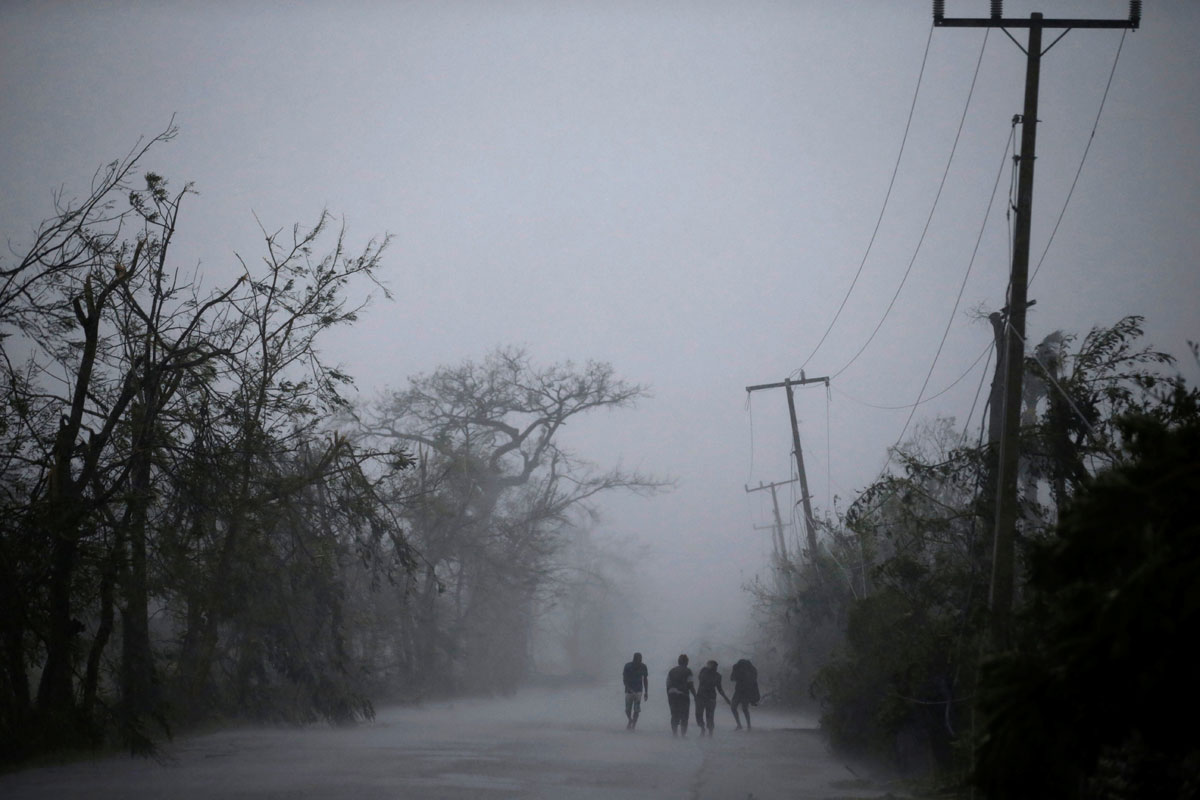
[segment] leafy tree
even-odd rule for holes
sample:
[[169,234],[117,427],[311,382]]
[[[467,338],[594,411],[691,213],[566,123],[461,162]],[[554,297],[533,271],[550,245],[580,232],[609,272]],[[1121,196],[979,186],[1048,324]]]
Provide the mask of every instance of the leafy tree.
[[569,362],[539,368],[522,349],[501,348],[487,355],[482,362],[468,362],[412,378],[407,390],[397,391],[361,414],[364,436],[416,448],[421,465],[408,488],[409,502],[406,515],[413,538],[424,557],[423,580],[412,588],[416,596],[411,627],[416,682],[446,690],[459,686],[475,690],[511,691],[524,674],[538,596],[551,583],[553,555],[573,529],[573,514],[588,513],[590,498],[615,488],[651,493],[667,486],[664,481],[618,469],[599,471],[559,446],[557,437],[563,426],[576,416],[600,409],[628,407],[645,394],[644,388],[619,379],[609,364],[590,362],[579,368]]
[[1040,419],[1035,419],[1023,443],[1027,457],[1027,471],[1049,482],[1050,492],[1056,507],[1062,507],[1089,476],[1114,463],[1114,456],[1121,448],[1122,430],[1118,422],[1124,415],[1139,411],[1148,412],[1155,403],[1153,389],[1164,380],[1158,369],[1174,362],[1169,355],[1137,343],[1143,334],[1143,317],[1129,315],[1110,327],[1095,327],[1084,337],[1073,354],[1070,349],[1077,337],[1059,332],[1052,334],[1027,358],[1026,371],[1032,384],[1042,386]]
[[888,476],[868,489],[849,509],[846,520],[860,553],[847,552],[840,562],[859,554],[862,575],[845,575],[846,585],[857,589],[851,596],[843,595],[844,641],[816,677],[816,687],[824,706],[822,725],[837,746],[882,756],[911,772],[954,768],[960,734],[969,727],[969,700],[986,588],[986,574],[980,567],[982,535],[975,517],[974,501],[981,460],[975,449],[959,447],[952,420],[943,419],[919,429],[917,435],[892,455],[905,467],[903,476]]
[[1125,445],[1119,462],[1094,477],[1086,477],[1059,522],[1056,536],[1031,548],[1031,595],[1023,613],[1019,647],[986,663],[979,688],[982,728],[974,780],[993,797],[1051,796],[1069,798],[1191,797],[1200,789],[1200,741],[1194,733],[1193,710],[1200,704],[1190,647],[1200,633],[1200,598],[1194,585],[1200,559],[1200,394],[1171,381],[1152,409],[1127,414],[1109,423]]
[[[325,331],[356,319],[345,298],[351,281],[374,280],[387,239],[350,253],[342,230],[325,257],[312,255],[330,230],[327,213],[312,228],[266,234],[267,254],[261,269],[241,262],[245,274],[213,292],[172,265],[171,244],[190,186],[176,192],[155,172],[134,178],[150,147],[175,137],[171,128],[99,172],[83,202],[56,201],[56,214],[40,226],[28,251],[0,267],[0,394],[5,406],[0,432],[0,642],[0,738],[12,754],[100,741],[111,731],[135,751],[154,747],[147,723],[168,724],[168,698],[178,719],[205,712],[251,713],[261,717],[346,719],[370,713],[361,669],[345,643],[358,633],[344,614],[353,577],[411,570],[412,551],[376,490],[380,474],[408,467],[404,453],[371,454],[322,428],[328,416],[346,406],[337,391],[349,378],[321,361],[316,342]],[[35,697],[29,675],[40,675]]]
[[[966,446],[950,420],[921,427],[918,436],[891,454],[902,470],[884,476],[854,500],[841,523],[824,531],[819,556],[799,570],[791,602],[783,604],[798,631],[794,639],[809,641],[810,656],[820,657],[822,648],[814,647],[824,626],[834,625],[842,638],[817,673],[814,687],[823,704],[823,726],[837,746],[881,755],[914,772],[932,771],[957,784],[968,773],[973,744],[969,736],[987,615],[991,512],[987,496],[992,447]],[[1172,359],[1140,343],[1142,319],[1129,316],[1110,328],[1097,328],[1077,343],[1073,336],[1053,333],[1026,360],[1030,379],[1022,421],[1022,512],[1018,542],[1021,561],[1054,538],[1055,517],[1096,474],[1122,462],[1130,430],[1122,420],[1132,415],[1173,425],[1185,404],[1164,398],[1179,396],[1181,384],[1158,371]],[[1022,577],[1017,596],[1028,590]]]

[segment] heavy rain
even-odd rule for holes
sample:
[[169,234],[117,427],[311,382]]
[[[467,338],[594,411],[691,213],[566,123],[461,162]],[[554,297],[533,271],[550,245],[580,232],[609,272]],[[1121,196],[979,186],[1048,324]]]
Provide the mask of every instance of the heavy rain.
[[1110,0],[627,2],[44,2],[12,0],[0,6],[0,395],[0,796],[18,798],[763,798],[1192,797],[1200,783],[1189,646],[1198,631],[1200,380],[1200,4]]

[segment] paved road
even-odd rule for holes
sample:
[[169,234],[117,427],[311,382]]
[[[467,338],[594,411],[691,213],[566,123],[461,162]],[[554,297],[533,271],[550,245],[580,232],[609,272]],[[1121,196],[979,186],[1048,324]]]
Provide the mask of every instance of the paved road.
[[301,730],[243,729],[185,738],[168,745],[159,761],[111,758],[29,770],[0,777],[0,796],[11,800],[60,798],[209,800],[213,798],[315,800],[319,798],[489,800],[532,798],[562,800],[678,798],[682,800],[823,800],[885,797],[893,789],[828,753],[809,718],[767,711],[756,713],[754,731],[736,733],[727,707],[719,708],[716,737],[700,739],[693,729],[687,739],[671,737],[665,699],[652,693],[637,731],[625,731],[621,690],[617,689],[528,690],[512,698],[381,709],[374,722],[349,728],[314,727]]

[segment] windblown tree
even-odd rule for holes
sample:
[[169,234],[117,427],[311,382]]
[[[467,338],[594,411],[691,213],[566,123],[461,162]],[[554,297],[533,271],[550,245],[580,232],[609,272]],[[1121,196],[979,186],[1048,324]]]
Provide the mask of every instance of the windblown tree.
[[469,362],[412,378],[407,389],[395,392],[361,414],[363,434],[380,443],[392,442],[415,449],[421,465],[410,484],[406,516],[413,540],[425,559],[423,574],[412,588],[415,598],[411,628],[415,675],[419,682],[441,681],[430,688],[508,691],[515,687],[525,669],[537,595],[549,584],[551,557],[571,529],[572,515],[590,512],[590,500],[600,493],[620,489],[651,493],[665,487],[666,482],[618,468],[600,471],[559,446],[558,435],[567,421],[594,410],[628,407],[645,394],[644,387],[618,379],[609,364],[590,362],[578,368],[570,362],[544,367],[535,366],[524,349],[501,348],[487,355],[482,362]]
[[[1119,420],[1131,413],[1151,413],[1160,404],[1155,388],[1167,381],[1159,370],[1174,363],[1170,355],[1140,344],[1144,318],[1131,315],[1106,328],[1094,328],[1080,342],[1074,353],[1070,352],[1077,337],[1055,331],[1027,357],[1026,371],[1032,381],[1045,387],[1038,397],[1034,423],[1027,427],[1023,445],[1028,455],[1029,468],[1047,487],[1055,508],[1064,507],[1088,478],[1115,464],[1125,436]],[[1026,500],[1036,502],[1037,496],[1027,491]]]
[[[171,245],[190,186],[174,192],[155,172],[136,177],[149,148],[176,136],[172,127],[96,174],[89,195],[81,202],[56,201],[56,213],[39,227],[27,252],[0,268],[0,339],[2,362],[0,623],[3,645],[0,739],[11,754],[96,742],[112,730],[135,751],[152,748],[148,722],[167,728],[166,694],[177,708],[278,715],[299,696],[311,715],[347,718],[370,710],[353,688],[323,684],[320,675],[349,675],[341,640],[339,587],[349,561],[407,566],[412,556],[361,466],[365,455],[318,426],[331,411],[344,405],[337,390],[348,378],[321,362],[316,344],[321,332],[355,318],[344,297],[350,280],[373,278],[385,241],[351,254],[339,234],[328,256],[311,256],[327,232],[328,216],[289,238],[268,234],[265,262],[213,291],[172,263]],[[322,626],[327,647],[303,650],[317,641],[287,619],[313,598],[323,599],[305,621]],[[245,688],[274,682],[292,686],[263,705],[247,704]],[[224,686],[215,705],[205,693],[215,682]],[[150,613],[170,622],[153,631]]]
[[[893,450],[893,459],[902,465],[902,474],[886,476],[863,493],[846,513],[845,530],[831,538],[827,557],[817,564],[832,588],[807,599],[814,606],[830,595],[848,602],[839,609],[845,620],[843,644],[818,673],[816,685],[825,705],[822,723],[837,746],[888,757],[907,771],[918,772],[954,764],[956,742],[968,727],[969,699],[974,682],[977,641],[987,596],[987,572],[984,566],[985,532],[975,515],[975,498],[983,461],[977,450],[964,448],[950,418],[919,427],[913,439]],[[851,591],[836,593],[839,584]]]
[[[969,444],[948,419],[921,428],[917,437],[893,451],[892,461],[901,468],[880,478],[851,503],[843,520],[824,531],[818,558],[797,570],[791,602],[769,597],[805,635],[797,635],[794,659],[822,655],[821,648],[803,647],[831,624],[840,630],[841,642],[818,673],[814,687],[823,707],[823,725],[838,746],[880,755],[915,772],[932,770],[962,785],[974,743],[968,735],[987,623],[992,524],[988,488],[991,446]],[[1027,591],[1027,554],[1055,540],[1054,525],[1081,487],[1090,485],[1096,475],[1121,463],[1129,432],[1122,421],[1131,414],[1157,419],[1171,418],[1167,397],[1179,382],[1161,371],[1172,359],[1140,343],[1142,319],[1130,316],[1109,327],[1095,329],[1080,340],[1058,332],[1048,337],[1025,360],[1030,389],[1022,418],[1022,484],[1018,553],[1021,572],[1017,595],[1021,599]]]
[[980,683],[981,734],[973,780],[991,798],[1046,796],[1077,798],[1191,797],[1200,785],[1200,744],[1191,719],[1199,701],[1191,645],[1200,633],[1200,601],[1194,579],[1200,563],[1200,393],[1177,380],[1161,382],[1150,408],[1127,412],[1111,423],[1123,442],[1115,464],[1084,479],[1059,518],[1055,535],[1033,545],[1031,579],[1015,649],[985,664]]

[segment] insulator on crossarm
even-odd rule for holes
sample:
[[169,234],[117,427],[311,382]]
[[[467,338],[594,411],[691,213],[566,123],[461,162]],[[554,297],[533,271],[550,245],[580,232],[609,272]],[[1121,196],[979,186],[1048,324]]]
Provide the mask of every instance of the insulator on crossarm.
[[1003,0],[991,0],[991,19],[1001,19],[1003,16]]
[[944,8],[945,4],[944,0],[933,0],[933,17],[936,22],[941,22],[944,18]]
[[1142,13],[1142,5],[1141,0],[1131,0],[1130,5],[1129,19],[1135,28],[1139,26]]

